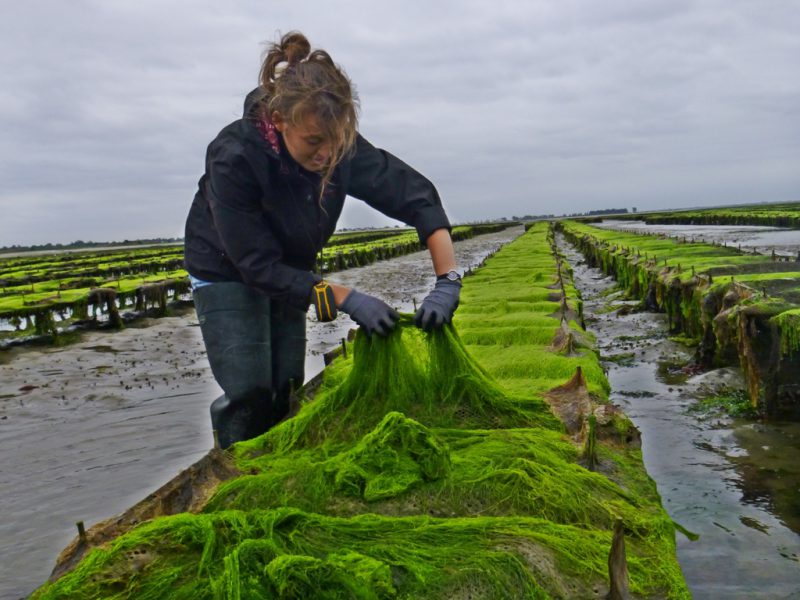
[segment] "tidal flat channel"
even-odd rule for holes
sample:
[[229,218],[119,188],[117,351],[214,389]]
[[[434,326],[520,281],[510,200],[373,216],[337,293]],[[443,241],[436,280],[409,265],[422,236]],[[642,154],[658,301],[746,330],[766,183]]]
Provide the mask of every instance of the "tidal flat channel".
[[[24,598],[47,579],[61,549],[76,535],[75,522],[84,520],[86,527],[124,511],[203,456],[213,443],[208,414],[209,403],[221,393],[210,372],[193,308],[159,319],[145,319],[119,332],[85,332],[78,343],[58,348],[15,347],[0,354],[0,482],[0,600]],[[420,252],[331,275],[329,279],[378,296],[403,312],[411,312],[435,283],[428,252]],[[345,314],[332,323],[317,323],[310,311],[305,378],[310,379],[324,368],[323,354],[338,346],[354,324]],[[455,243],[457,262],[462,269],[477,265],[485,256],[524,233],[521,225]]]
[[683,368],[690,363],[694,351],[668,338],[666,316],[654,313],[620,311],[636,302],[626,301],[611,278],[587,266],[582,256],[561,237],[558,242],[574,269],[574,280],[583,297],[586,328],[595,335],[612,390],[610,399],[630,417],[642,433],[642,450],[645,467],[657,484],[665,509],[675,521],[701,537],[694,542],[677,532],[678,558],[691,591],[695,599],[779,599],[800,598],[800,460],[800,423],[736,420],[721,414],[699,413],[693,410],[701,398],[744,385],[737,368],[727,368],[691,376]]
[[649,224],[643,221],[629,221],[608,219],[591,225],[603,228],[637,233],[660,234],[676,238],[684,238],[698,242],[725,244],[732,247],[740,247],[743,251],[768,255],[774,252],[778,255],[786,257],[800,257],[800,230],[761,226],[733,226],[693,225],[683,224],[677,225]]

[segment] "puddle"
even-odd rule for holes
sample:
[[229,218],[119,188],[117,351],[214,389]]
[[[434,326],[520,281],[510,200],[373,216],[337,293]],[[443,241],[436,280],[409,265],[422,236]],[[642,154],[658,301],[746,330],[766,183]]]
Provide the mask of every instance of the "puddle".
[[702,394],[742,381],[736,369],[729,368],[691,376],[683,367],[691,360],[692,350],[667,338],[665,315],[642,313],[621,315],[607,307],[614,281],[587,267],[581,256],[560,239],[560,243],[574,269],[576,287],[582,292],[588,329],[596,334],[603,357],[632,352],[637,359],[626,363],[606,362],[612,401],[628,414],[642,433],[642,455],[649,474],[656,482],[664,506],[674,520],[701,537],[694,543],[677,533],[678,558],[694,599],[753,599],[800,598],[800,460],[800,423],[779,422],[767,424],[731,418],[718,414],[699,415],[691,410]]
[[121,351],[109,345],[94,345],[92,346],[84,346],[84,349],[93,351],[97,352],[108,353],[117,353]]

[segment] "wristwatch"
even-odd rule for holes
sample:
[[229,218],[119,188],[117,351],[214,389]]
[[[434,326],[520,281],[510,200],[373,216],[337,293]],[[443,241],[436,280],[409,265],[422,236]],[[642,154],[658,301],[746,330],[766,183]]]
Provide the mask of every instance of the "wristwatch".
[[447,273],[437,276],[437,281],[444,280],[444,279],[448,280],[452,282],[461,282],[462,278],[458,272],[454,270],[447,271]]

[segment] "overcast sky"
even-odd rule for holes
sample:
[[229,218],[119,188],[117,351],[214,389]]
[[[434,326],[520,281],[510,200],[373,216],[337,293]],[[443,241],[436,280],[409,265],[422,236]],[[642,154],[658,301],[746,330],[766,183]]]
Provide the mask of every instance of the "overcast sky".
[[[376,145],[398,155],[434,181],[453,222],[527,214],[564,213],[612,207],[664,208],[800,199],[800,6],[796,0],[646,0],[462,1],[457,2],[349,0],[317,2],[134,0],[30,0],[4,3],[0,19],[0,245],[183,236],[183,223],[202,171],[206,146],[222,127],[239,116],[244,94],[256,84],[264,43],[291,29],[303,30],[313,45],[328,50],[354,80],[361,98],[361,132]],[[383,224],[389,221],[351,198],[338,225],[348,227]]]

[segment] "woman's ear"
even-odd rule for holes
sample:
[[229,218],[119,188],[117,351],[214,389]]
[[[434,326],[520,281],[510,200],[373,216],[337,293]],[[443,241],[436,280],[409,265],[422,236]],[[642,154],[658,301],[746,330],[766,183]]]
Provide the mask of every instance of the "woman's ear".
[[282,116],[278,111],[274,111],[271,115],[271,119],[276,128],[279,132],[283,133],[285,128],[286,122]]

